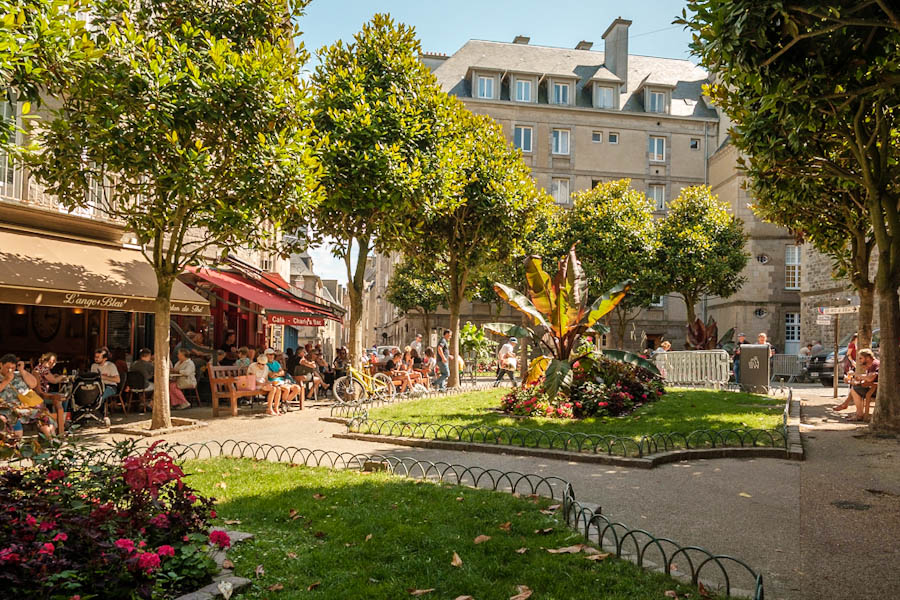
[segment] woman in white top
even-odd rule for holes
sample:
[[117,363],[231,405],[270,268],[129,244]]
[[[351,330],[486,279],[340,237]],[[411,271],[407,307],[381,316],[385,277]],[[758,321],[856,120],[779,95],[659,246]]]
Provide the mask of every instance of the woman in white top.
[[253,376],[255,380],[256,389],[267,393],[267,409],[266,414],[270,416],[275,416],[280,415],[279,408],[281,396],[281,388],[272,384],[269,379],[268,357],[264,354],[260,354],[256,359],[247,369],[247,374]]
[[193,389],[197,387],[196,372],[196,366],[190,358],[187,350],[183,349],[178,349],[178,361],[174,366],[172,370],[172,376],[175,380],[176,384],[179,389]]

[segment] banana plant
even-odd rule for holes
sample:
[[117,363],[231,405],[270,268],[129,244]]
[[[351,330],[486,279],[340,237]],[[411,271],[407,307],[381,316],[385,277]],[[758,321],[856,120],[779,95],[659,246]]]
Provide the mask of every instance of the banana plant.
[[[530,338],[533,343],[546,350],[545,354],[532,360],[529,365],[527,382],[533,382],[544,376],[544,390],[553,398],[560,391],[567,395],[573,378],[573,363],[593,360],[592,353],[573,356],[581,337],[586,334],[602,335],[610,330],[599,321],[622,301],[630,288],[630,281],[621,282],[589,305],[587,294],[587,282],[573,246],[565,257],[560,259],[556,276],[552,278],[544,271],[541,258],[529,257],[525,262],[526,289],[524,294],[501,283],[494,283],[495,292],[511,306],[526,316],[530,326],[496,323],[483,325],[486,330],[499,335]],[[609,358],[639,365],[658,375],[656,366],[634,354],[616,351],[609,354]]]

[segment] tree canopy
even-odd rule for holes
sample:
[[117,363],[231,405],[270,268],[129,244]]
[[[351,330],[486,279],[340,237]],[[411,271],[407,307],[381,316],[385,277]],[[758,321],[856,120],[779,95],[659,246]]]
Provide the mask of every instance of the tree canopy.
[[448,303],[447,280],[443,277],[444,269],[439,266],[439,257],[406,256],[395,268],[387,288],[386,299],[403,312],[420,311],[425,318],[425,333],[430,332],[430,315],[442,307],[446,308]]

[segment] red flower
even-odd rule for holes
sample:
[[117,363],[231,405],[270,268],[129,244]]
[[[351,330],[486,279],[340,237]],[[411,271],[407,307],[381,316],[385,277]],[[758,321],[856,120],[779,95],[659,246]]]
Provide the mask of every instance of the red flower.
[[609,406],[608,405],[609,403],[607,402],[598,402],[598,406],[603,407]]
[[39,527],[39,531],[44,532],[48,531],[55,528],[57,524],[53,521],[45,521],[41,523]]
[[141,548],[145,548],[147,545],[145,541],[141,540],[138,544],[138,547]]
[[229,536],[223,531],[219,530],[215,530],[210,533],[209,538],[209,543],[217,545],[221,548],[225,548],[230,547],[231,543]]
[[0,563],[8,562],[12,563],[16,563],[21,562],[21,556],[10,548],[6,548],[1,550],[0,551]]
[[115,547],[125,550],[129,552],[134,552],[134,544],[133,540],[125,538],[120,538],[114,543]]
[[159,557],[170,556],[174,556],[175,552],[173,547],[169,545],[161,545],[157,550],[157,554]]
[[56,535],[53,539],[54,542],[62,541],[66,541],[68,538],[67,539],[67,534],[63,532],[61,532]]
[[138,566],[147,572],[151,572],[160,566],[160,558],[156,553],[150,552],[146,552],[139,555],[138,560]]
[[160,513],[152,518],[149,522],[153,525],[160,528],[169,528],[170,524],[168,517],[165,513]]
[[37,525],[37,520],[32,515],[28,514],[25,520],[26,524],[33,527]]
[[214,519],[217,518],[217,514],[215,510],[211,510],[210,513],[210,518]]
[[53,544],[48,542],[48,543],[43,544],[42,548],[38,552],[39,555],[45,554],[46,555],[53,555],[55,548]]
[[61,470],[50,470],[46,476],[49,481],[54,481],[58,479],[64,478],[67,474]]

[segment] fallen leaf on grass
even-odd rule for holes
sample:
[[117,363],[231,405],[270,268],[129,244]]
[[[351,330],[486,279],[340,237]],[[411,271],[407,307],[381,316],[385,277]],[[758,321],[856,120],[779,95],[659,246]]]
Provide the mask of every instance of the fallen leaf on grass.
[[585,556],[585,559],[595,561],[602,561],[609,557],[611,553],[600,553],[598,552],[593,554],[589,554]]
[[366,542],[372,539],[373,535],[372,534],[368,534],[365,538],[365,540]]
[[271,585],[266,588],[270,591],[280,591],[284,589],[284,586],[280,583],[276,583]]
[[555,504],[547,507],[548,510],[552,510],[554,511],[560,508],[561,506],[561,504]]
[[476,545],[489,541],[491,538],[491,536],[484,535],[480,535],[475,538],[474,539],[474,544]]
[[665,591],[664,596],[668,598],[674,598],[677,600],[678,596],[676,591],[672,590],[669,590]]
[[229,559],[225,559],[222,564],[223,569],[234,569],[235,567],[234,563]]
[[433,587],[428,589],[412,589],[408,590],[409,594],[416,597],[431,593],[436,590]]
[[288,552],[287,555],[288,558],[295,559],[297,558],[297,554],[293,552]]
[[350,547],[354,546],[354,544],[352,543],[345,543],[344,545],[349,548]]
[[229,600],[233,593],[233,584],[229,581],[219,581],[217,585],[218,590],[226,600]]
[[547,515],[552,515],[556,512],[555,511],[547,509],[544,509],[540,510],[541,513]]
[[698,592],[701,598],[710,598],[710,594],[709,592],[699,580],[698,583]]
[[535,534],[545,535],[549,534],[553,532],[553,528],[551,527],[549,528],[533,530]]
[[584,554],[591,555],[600,554],[600,551],[595,548],[589,546],[585,546],[582,550]]
[[290,509],[289,512],[289,518],[293,520],[295,520],[299,518],[302,518],[302,514],[301,516],[296,509]]
[[263,577],[265,574],[265,570],[262,564],[260,564],[256,567],[255,572],[256,576],[259,578]]
[[752,496],[749,494],[745,492],[741,492],[740,491],[739,496],[747,498],[751,498]]
[[228,487],[224,481],[221,481],[217,483],[214,485],[224,490]]
[[455,600],[473,600],[475,599],[471,596],[469,595],[461,595],[454,599]]
[[463,497],[455,497],[456,501],[461,501],[459,502],[463,501]]
[[322,494],[318,493],[317,493],[313,495],[313,498],[316,500],[321,500],[326,498],[326,496]]
[[316,581],[308,586],[307,589],[308,591],[312,591],[316,589],[321,585],[321,581]]
[[579,553],[585,546],[582,544],[577,544],[572,546],[554,549],[547,549],[547,552],[554,554],[570,554]]
[[499,529],[506,531],[510,531],[511,527],[511,522],[506,522],[500,525],[499,524]]
[[531,589],[524,585],[517,585],[517,594],[509,598],[509,600],[527,600],[531,597],[533,593]]
[[325,532],[319,531],[318,531],[314,533],[314,537],[320,539],[321,539],[327,536],[326,535]]
[[241,521],[239,520],[226,520],[225,519],[224,524],[229,525],[234,525],[241,524]]
[[455,567],[461,567],[463,563],[461,559],[458,554],[454,551],[453,556],[451,561],[451,565]]
[[527,553],[528,549],[527,547],[523,547],[516,550],[516,553],[521,554]]

